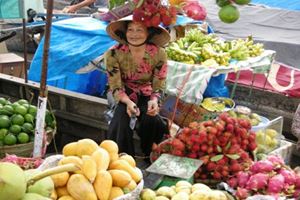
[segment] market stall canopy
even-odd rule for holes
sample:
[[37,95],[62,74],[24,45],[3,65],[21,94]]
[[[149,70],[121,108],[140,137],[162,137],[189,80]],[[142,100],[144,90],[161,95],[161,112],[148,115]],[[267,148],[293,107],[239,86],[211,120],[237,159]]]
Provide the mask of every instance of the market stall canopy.
[[[240,18],[237,22],[230,24],[226,24],[220,21],[218,14],[219,7],[215,3],[215,1],[207,0],[202,0],[201,3],[203,3],[207,9],[208,15],[208,22],[213,28],[216,34],[226,39],[244,38],[252,34],[255,41],[263,42],[265,45],[265,49],[275,50],[277,52],[276,56],[276,60],[283,63],[300,68],[300,56],[299,58],[300,50],[300,13],[299,11],[265,7],[256,5],[242,6],[239,8],[240,12]],[[300,4],[299,0],[287,1],[280,0],[287,5],[292,5],[296,6]]]
[[291,10],[300,10],[300,1],[298,0],[289,0],[288,2],[288,4],[286,0],[252,0],[251,3],[254,4],[259,4],[271,7],[280,8]]

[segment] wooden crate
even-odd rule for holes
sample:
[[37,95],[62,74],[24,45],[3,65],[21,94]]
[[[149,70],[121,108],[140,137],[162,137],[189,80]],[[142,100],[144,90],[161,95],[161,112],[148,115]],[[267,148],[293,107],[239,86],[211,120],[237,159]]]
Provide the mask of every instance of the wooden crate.
[[24,69],[23,71],[24,60],[23,58],[13,53],[2,53],[4,54],[0,54],[0,73],[2,73],[17,77],[23,78],[24,76]]

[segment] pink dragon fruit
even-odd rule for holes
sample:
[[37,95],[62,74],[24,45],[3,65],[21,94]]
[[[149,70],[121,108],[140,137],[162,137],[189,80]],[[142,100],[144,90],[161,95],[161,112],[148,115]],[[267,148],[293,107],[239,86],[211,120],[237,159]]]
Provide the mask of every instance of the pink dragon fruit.
[[273,166],[272,162],[271,162],[267,160],[263,160],[256,162],[250,167],[250,171],[253,173],[267,173],[272,171],[273,170]]
[[284,161],[281,157],[273,155],[271,155],[267,157],[267,161],[268,160],[273,163],[273,164],[275,168],[279,168],[284,165]]
[[286,169],[282,169],[279,171],[279,175],[280,173],[284,178],[285,183],[289,185],[293,185],[295,183],[296,179],[296,175],[293,171]]
[[251,176],[250,177],[246,185],[246,187],[248,190],[252,190],[256,191],[260,189],[264,189],[267,186],[268,182],[269,176],[270,175],[262,173],[259,173],[255,174]]
[[238,185],[240,187],[245,187],[248,181],[250,176],[247,172],[241,171],[240,172],[239,171],[237,175]]
[[184,12],[185,12],[187,16],[195,20],[204,20],[206,17],[207,13],[205,7],[197,1],[195,0],[189,0],[188,2],[187,0],[182,8]]
[[228,185],[232,188],[236,188],[238,185],[238,179],[234,177],[231,178],[227,180]]
[[300,189],[300,175],[296,175],[295,181],[295,185],[296,189]]
[[236,193],[235,192],[236,197],[240,200],[245,199],[250,196],[249,190],[246,190],[248,189],[238,187]]
[[267,191],[269,194],[273,194],[280,193],[284,187],[284,184],[285,180],[283,175],[279,174],[278,174],[274,176],[269,179],[269,181]]

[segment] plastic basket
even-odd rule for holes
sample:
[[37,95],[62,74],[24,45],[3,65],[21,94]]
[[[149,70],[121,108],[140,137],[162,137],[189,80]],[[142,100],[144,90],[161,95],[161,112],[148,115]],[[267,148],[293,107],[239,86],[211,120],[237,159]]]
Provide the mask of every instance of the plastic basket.
[[30,157],[32,154],[34,146],[33,144],[34,144],[33,142],[29,142],[29,143],[22,144],[18,144],[9,146],[0,146],[0,158],[2,158],[6,156],[6,154],[13,154],[17,156],[24,157]]

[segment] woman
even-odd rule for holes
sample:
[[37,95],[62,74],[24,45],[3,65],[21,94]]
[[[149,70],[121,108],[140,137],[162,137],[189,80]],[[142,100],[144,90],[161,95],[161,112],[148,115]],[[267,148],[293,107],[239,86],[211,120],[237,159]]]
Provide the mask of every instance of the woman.
[[142,151],[147,156],[150,154],[153,144],[160,142],[164,134],[168,134],[168,124],[158,115],[159,109],[159,102],[165,87],[165,82],[167,70],[167,59],[165,51],[162,47],[169,42],[170,36],[168,32],[161,27],[153,27],[147,28],[143,23],[130,20],[119,20],[109,24],[106,30],[109,36],[120,43],[106,52],[104,59],[108,74],[109,86],[112,93],[117,104],[114,115],[110,123],[108,133],[108,138],[117,142],[119,146],[120,152],[125,152],[134,156],[133,132],[136,116],[138,121],[138,125],[137,132],[140,138]]

